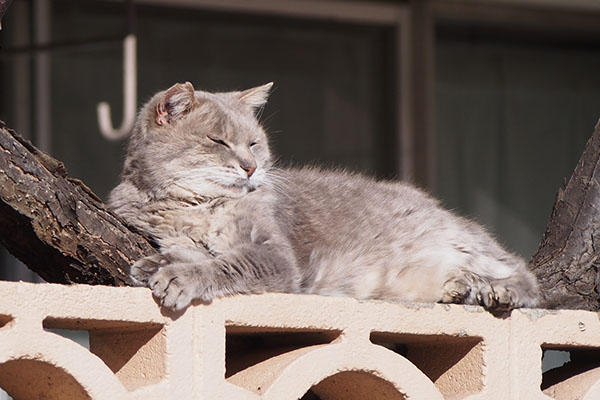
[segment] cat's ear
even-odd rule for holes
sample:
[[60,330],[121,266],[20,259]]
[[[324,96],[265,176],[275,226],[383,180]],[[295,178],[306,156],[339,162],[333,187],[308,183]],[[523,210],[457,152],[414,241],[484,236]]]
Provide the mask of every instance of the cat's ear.
[[272,82],[266,84],[243,91],[238,94],[240,100],[255,110],[263,106],[266,102],[268,98],[271,89],[274,83]]
[[199,103],[195,96],[193,85],[189,82],[177,83],[167,90],[162,98],[156,106],[156,123],[159,125],[164,125],[172,123],[195,108]]

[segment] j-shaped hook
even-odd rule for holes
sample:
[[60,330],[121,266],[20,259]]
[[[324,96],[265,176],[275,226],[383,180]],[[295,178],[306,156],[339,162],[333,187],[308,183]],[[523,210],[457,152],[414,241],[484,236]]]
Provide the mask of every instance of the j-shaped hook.
[[2,18],[11,4],[13,0],[0,0],[0,31],[2,28],[2,24],[1,26]]
[[104,102],[99,103],[97,107],[98,120],[100,130],[103,136],[111,140],[117,140],[126,137],[131,131],[134,125],[137,102],[137,74],[136,45],[136,35],[130,34],[125,37],[123,44],[123,119],[122,123],[118,129],[114,129],[112,124],[110,107],[108,103]]

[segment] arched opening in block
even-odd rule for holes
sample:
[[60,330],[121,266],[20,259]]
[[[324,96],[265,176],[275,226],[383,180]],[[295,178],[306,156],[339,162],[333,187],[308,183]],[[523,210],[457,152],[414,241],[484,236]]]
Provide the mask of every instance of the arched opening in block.
[[551,354],[560,352],[563,356],[565,362],[555,368],[551,368],[543,373],[541,388],[544,393],[552,398],[564,400],[587,399],[586,395],[594,385],[600,381],[600,348],[586,347],[580,347],[546,344],[542,346],[543,354],[543,360]]
[[85,339],[83,343],[78,343],[87,348],[104,362],[128,390],[134,390],[140,387],[158,382],[163,379],[166,373],[166,362],[165,358],[166,342],[162,324],[125,321],[70,319],[48,317],[43,322],[44,330],[74,340],[78,337]]
[[43,399],[46,400],[60,400],[64,399],[75,400],[79,400],[92,399],[89,395],[79,383],[67,372],[60,368],[45,362],[28,359],[17,359],[4,362],[0,366],[0,387],[10,396],[15,400]]
[[403,400],[407,398],[401,393],[397,391],[393,384],[376,376],[364,371],[344,371],[328,377],[312,387],[300,400],[361,400],[365,399],[376,400]]
[[[344,341],[341,335],[338,340],[334,339],[329,343],[313,344],[282,352],[237,372],[226,379],[230,383],[271,400],[278,400],[282,398],[300,398],[305,395],[305,400],[318,399],[325,395],[322,399],[352,398],[347,393],[342,396],[342,385],[352,386],[349,380],[367,388],[358,390],[359,398],[379,398],[402,399],[402,393],[411,398],[418,394],[429,399],[442,399],[440,392],[426,375],[407,360],[381,347],[362,342]],[[380,390],[383,397],[372,397]],[[370,392],[369,396],[361,396],[366,392]],[[335,398],[331,393],[337,393]]]
[[482,338],[478,337],[439,335],[400,334],[383,332],[372,332],[370,338],[372,343],[383,346],[399,354],[409,360],[433,382],[445,399],[458,400],[479,392],[483,390],[483,353]]

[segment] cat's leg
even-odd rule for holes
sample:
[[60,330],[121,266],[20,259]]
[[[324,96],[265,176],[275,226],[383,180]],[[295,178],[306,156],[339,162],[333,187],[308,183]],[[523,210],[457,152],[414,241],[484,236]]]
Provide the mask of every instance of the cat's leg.
[[164,306],[180,310],[185,308],[195,299],[208,302],[215,298],[235,294],[244,294],[268,292],[297,292],[299,285],[299,276],[291,249],[271,244],[247,244],[236,247],[225,253],[214,258],[199,263],[177,262],[163,266],[156,271],[147,283],[160,303]]
[[445,282],[443,289],[443,295],[439,302],[446,303],[456,303],[480,305],[488,309],[510,309],[524,307],[533,307],[537,304],[538,292],[538,287],[536,279],[530,271],[524,269],[517,271],[508,278],[502,279],[491,279],[463,270],[459,273],[454,275]]

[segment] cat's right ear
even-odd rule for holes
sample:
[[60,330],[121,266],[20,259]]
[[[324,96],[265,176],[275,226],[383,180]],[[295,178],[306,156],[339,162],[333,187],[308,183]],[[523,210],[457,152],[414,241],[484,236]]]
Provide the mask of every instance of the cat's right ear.
[[162,98],[156,106],[156,116],[155,120],[157,124],[162,126],[173,123],[175,121],[188,113],[196,107],[199,103],[195,96],[193,85],[189,82],[177,83],[167,90]]
[[256,110],[263,106],[267,101],[270,91],[273,86],[273,82],[269,82],[269,83],[243,91],[238,93],[239,100],[240,100],[245,104],[249,106],[254,110]]

